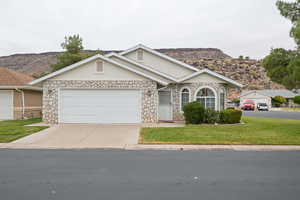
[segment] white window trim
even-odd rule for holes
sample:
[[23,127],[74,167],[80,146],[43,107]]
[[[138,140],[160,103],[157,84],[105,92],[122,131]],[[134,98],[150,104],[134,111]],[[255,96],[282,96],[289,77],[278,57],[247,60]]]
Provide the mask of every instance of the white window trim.
[[219,94],[220,94],[218,100],[219,98],[219,110],[221,110],[221,95],[223,92],[224,96],[224,110],[226,106],[226,92],[224,88],[221,88]]
[[203,86],[199,87],[196,91],[194,95],[194,101],[198,100],[197,99],[197,94],[201,89],[206,88],[211,89],[213,92],[215,96],[214,99],[215,97],[215,110],[219,110],[217,109],[218,107],[218,102],[217,104],[218,98],[218,96],[216,91],[213,87],[209,86]]
[[189,87],[184,87],[180,89],[180,94],[179,92],[180,96],[180,99],[179,97],[180,101],[180,112],[183,112],[182,103],[182,92],[185,88],[186,89],[189,91],[189,103],[190,103],[192,98],[191,97],[191,91]]
[[[104,72],[104,61],[100,60],[96,60],[95,64],[96,63],[95,73],[98,74],[103,74]],[[97,71],[98,67],[97,65],[99,64],[96,62],[102,62],[102,71],[101,72]]]

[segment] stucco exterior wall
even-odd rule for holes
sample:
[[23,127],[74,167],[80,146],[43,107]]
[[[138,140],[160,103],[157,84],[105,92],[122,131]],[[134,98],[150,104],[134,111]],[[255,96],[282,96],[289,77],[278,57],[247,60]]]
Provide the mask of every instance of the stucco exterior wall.
[[53,124],[58,123],[59,95],[59,89],[80,89],[140,89],[142,92],[142,98],[141,103],[142,111],[142,122],[156,122],[157,120],[158,97],[157,88],[157,83],[152,81],[146,80],[94,80],[90,81],[82,80],[48,80],[43,83],[43,103],[43,118],[44,122]]
[[218,78],[208,74],[202,73],[203,74],[199,74],[198,76],[192,78],[185,81],[183,82],[186,83],[195,83],[200,82],[215,83],[226,83],[226,82]]
[[181,121],[184,120],[183,113],[181,110],[181,95],[180,93],[182,88],[188,88],[190,91],[190,102],[192,102],[196,100],[196,94],[199,88],[204,87],[209,87],[213,89],[217,93],[216,100],[216,107],[218,111],[220,108],[220,94],[222,91],[225,92],[225,101],[226,103],[227,95],[227,89],[225,85],[220,83],[219,83],[199,82],[197,83],[175,84],[170,87],[172,94],[173,101],[172,105],[173,115],[173,120],[177,121]]
[[125,61],[115,57],[111,57],[111,59],[112,59],[127,66],[129,66],[136,70],[137,70],[143,73],[151,76],[158,79],[163,81],[167,83],[171,83],[172,82],[168,79],[158,75],[155,73],[151,72],[148,70],[146,70],[140,67],[141,66],[134,65]]
[[68,71],[50,79],[51,80],[148,80],[142,76],[128,70],[107,62],[103,61],[103,73],[97,73],[96,70],[96,62],[97,60],[84,64],[83,65],[72,70]]
[[153,68],[154,68],[159,71],[170,75],[176,78],[181,78],[194,72],[195,71],[193,71],[182,66],[162,58],[156,55],[150,53],[146,51],[143,51],[143,59],[142,61],[138,61],[137,58],[137,52],[139,50],[137,50],[135,51],[134,51],[124,55],[124,56],[134,60],[142,63]]
[[22,90],[24,93],[24,106],[25,104],[24,113],[24,117],[23,114],[23,106],[22,93],[19,91],[14,90],[13,95],[15,96],[13,97],[14,103],[14,119],[16,120],[20,120],[26,118],[34,118],[41,117],[42,115],[42,91]]

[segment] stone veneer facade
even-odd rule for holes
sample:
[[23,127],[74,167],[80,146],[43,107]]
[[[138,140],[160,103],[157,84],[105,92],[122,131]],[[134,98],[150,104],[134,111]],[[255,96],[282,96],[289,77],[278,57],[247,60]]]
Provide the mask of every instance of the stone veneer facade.
[[226,101],[228,92],[228,88],[223,84],[217,83],[210,83],[200,82],[198,83],[192,83],[178,84],[174,84],[169,87],[171,89],[172,93],[172,97],[173,101],[172,105],[173,115],[173,120],[176,121],[180,121],[184,120],[183,113],[181,110],[181,104],[180,106],[181,100],[180,101],[181,96],[180,93],[182,88],[189,88],[190,90],[190,102],[195,101],[195,97],[196,93],[200,87],[203,87],[208,86],[212,88],[216,91],[217,95],[217,107],[219,110],[220,100],[220,94],[223,90],[225,93],[225,103]]
[[138,89],[142,91],[142,102],[141,109],[142,122],[149,123],[153,122],[157,122],[158,95],[157,88],[157,83],[153,81],[143,80],[87,80],[48,80],[43,83],[43,116],[44,122],[52,124],[58,123],[58,98],[60,89]]

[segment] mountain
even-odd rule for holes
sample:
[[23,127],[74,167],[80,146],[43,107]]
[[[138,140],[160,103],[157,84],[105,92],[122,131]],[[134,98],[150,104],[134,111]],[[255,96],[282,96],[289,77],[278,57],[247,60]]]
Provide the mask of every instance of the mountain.
[[[282,86],[273,82],[267,77],[265,69],[261,66],[261,61],[257,60],[243,59],[235,59],[224,53],[220,49],[212,48],[176,48],[172,49],[157,49],[156,50],[169,56],[194,66],[200,69],[207,68],[224,75],[245,85],[245,89],[280,89],[285,88]],[[51,64],[57,63],[57,56],[62,52],[47,52],[45,53],[15,54],[13,55],[0,57],[0,65],[27,74],[38,76],[46,72],[51,72]],[[233,99],[239,92],[237,92],[232,91],[231,94]],[[103,51],[104,54],[114,51],[115,52],[120,52],[116,50],[112,50],[110,51]],[[92,50],[86,50],[86,52],[96,52]]]

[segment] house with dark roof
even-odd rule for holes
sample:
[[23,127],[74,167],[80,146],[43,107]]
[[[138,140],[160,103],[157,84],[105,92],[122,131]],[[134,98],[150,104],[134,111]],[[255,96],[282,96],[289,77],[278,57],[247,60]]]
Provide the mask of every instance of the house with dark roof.
[[0,67],[0,120],[11,120],[15,119],[16,120],[30,118],[41,117],[42,113],[42,88],[34,86],[30,86],[27,84],[35,79],[28,75],[14,71],[5,67]]
[[289,90],[283,89],[279,89],[281,90],[246,90],[242,91],[240,98],[241,106],[245,100],[252,100],[256,103],[254,104],[261,103],[268,103],[266,104],[270,107],[272,107],[272,98],[276,97],[277,96],[281,96],[287,99],[287,106],[292,106],[293,104],[293,98],[298,95],[297,94]]

